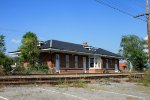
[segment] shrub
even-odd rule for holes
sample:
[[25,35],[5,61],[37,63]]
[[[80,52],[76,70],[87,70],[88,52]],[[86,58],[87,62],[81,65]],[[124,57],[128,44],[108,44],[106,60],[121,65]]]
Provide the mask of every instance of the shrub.
[[12,69],[11,64],[12,66],[12,59],[8,57],[5,57],[4,60],[3,65],[5,72],[5,73],[9,73]]
[[41,71],[47,73],[48,73],[49,67],[45,64],[37,64],[35,67],[35,68],[37,71]]
[[29,69],[27,69],[30,74],[47,74],[49,69],[47,65],[45,64],[36,64],[35,66],[29,67],[27,68]]
[[13,74],[26,74],[26,69],[23,67],[19,65],[18,64],[14,70]]
[[49,69],[47,65],[42,65],[38,64],[33,67],[32,65],[32,67],[30,66],[27,68],[25,68],[21,66],[17,65],[17,67],[15,69],[14,74],[47,74]]

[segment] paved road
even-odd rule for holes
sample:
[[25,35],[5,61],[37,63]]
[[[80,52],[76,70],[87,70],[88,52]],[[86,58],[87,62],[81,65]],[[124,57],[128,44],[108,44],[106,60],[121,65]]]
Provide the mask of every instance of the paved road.
[[[142,90],[141,87],[136,89],[133,84],[124,84],[117,83],[110,85],[101,85],[93,84],[88,88],[83,88],[67,87],[63,87],[63,88],[48,86],[49,85],[39,86],[32,85],[28,86],[19,86],[15,87],[9,86],[11,87],[6,87],[0,88],[0,100],[150,100],[150,93],[142,87]],[[150,89],[149,87],[148,91]],[[135,88],[130,88],[133,87]]]

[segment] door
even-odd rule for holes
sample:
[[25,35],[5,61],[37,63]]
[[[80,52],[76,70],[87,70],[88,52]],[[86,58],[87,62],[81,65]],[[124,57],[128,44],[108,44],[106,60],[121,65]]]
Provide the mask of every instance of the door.
[[56,72],[58,72],[59,74],[60,70],[60,59],[59,54],[56,54],[56,63],[55,61],[56,68]]
[[86,72],[86,57],[83,57],[83,68],[85,74]]

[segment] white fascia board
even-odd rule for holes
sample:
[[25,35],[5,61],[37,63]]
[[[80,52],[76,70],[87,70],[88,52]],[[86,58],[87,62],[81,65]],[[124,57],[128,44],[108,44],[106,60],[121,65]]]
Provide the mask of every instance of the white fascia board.
[[70,51],[66,50],[62,50],[50,48],[46,48],[48,49],[42,49],[43,51],[47,51],[51,50],[52,51],[65,52],[74,53],[83,54],[97,56],[108,57],[121,59],[122,57],[109,56],[107,55],[95,54],[82,52]]

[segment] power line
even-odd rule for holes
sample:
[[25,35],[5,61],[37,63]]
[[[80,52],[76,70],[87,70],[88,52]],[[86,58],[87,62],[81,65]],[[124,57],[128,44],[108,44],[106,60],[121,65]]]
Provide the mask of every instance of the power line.
[[[140,7],[134,3],[130,2],[130,4],[129,1],[127,0],[125,1],[121,1],[120,3],[120,0],[105,0],[105,2],[107,2],[115,7],[120,9],[124,7],[125,10],[126,8],[126,12],[131,12],[132,11],[136,12],[142,10],[140,9],[136,9],[138,8],[142,8],[144,7]],[[128,4],[124,4],[127,3],[127,2],[128,1],[128,3]],[[130,0],[130,1],[131,1],[132,0]],[[142,11],[143,13],[143,10]]]
[[[121,9],[118,7],[116,7],[109,2],[109,3],[105,1],[107,0],[95,0],[96,2],[102,5],[106,6],[119,12],[129,16],[131,17],[135,16],[134,15],[126,11]],[[139,18],[138,19],[145,22],[146,22],[146,20]]]

